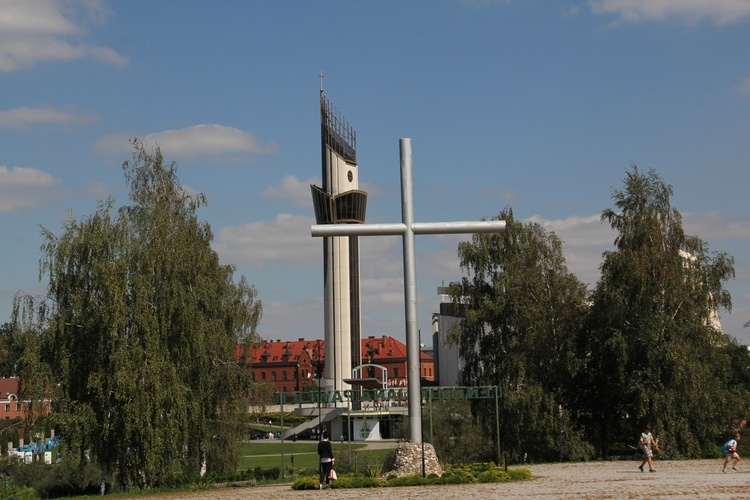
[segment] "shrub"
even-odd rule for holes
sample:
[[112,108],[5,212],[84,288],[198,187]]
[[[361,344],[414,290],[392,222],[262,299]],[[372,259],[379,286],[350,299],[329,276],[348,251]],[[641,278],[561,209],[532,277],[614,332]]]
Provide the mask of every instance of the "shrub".
[[318,478],[314,477],[306,476],[304,477],[300,477],[295,480],[292,485],[292,489],[297,490],[315,490],[319,489],[319,485]]
[[[340,475],[338,480],[332,482],[331,487],[336,489],[353,488],[400,487],[449,484],[460,484],[505,482],[513,480],[523,480],[531,478],[531,472],[526,469],[511,469],[507,472],[500,467],[492,463],[478,463],[463,467],[449,467],[442,476],[431,474],[426,478],[419,475],[413,475],[401,477],[391,474],[385,479],[380,479],[362,474],[348,475]],[[293,482],[292,489],[299,490],[319,489],[318,475],[300,477]]]
[[0,487],[0,498],[4,499],[23,500],[35,500],[40,498],[34,489],[28,487],[14,486],[10,486],[8,487]]
[[532,476],[531,472],[527,469],[519,468],[521,469],[509,469],[508,474],[511,480],[523,480],[530,479]]
[[[257,468],[252,469],[251,475],[247,479],[255,479],[260,481],[265,480],[275,480],[281,477],[281,470],[279,467],[269,468],[255,467]],[[247,471],[250,472],[250,470]]]
[[461,467],[450,467],[445,470],[442,479],[443,484],[469,484],[474,482],[474,476],[470,473],[469,469]]
[[488,483],[505,482],[510,481],[509,474],[502,470],[498,469],[489,469],[491,470],[486,470],[480,473],[476,476],[476,481],[480,483]]
[[386,482],[387,486],[392,487],[415,486],[419,486],[427,484],[427,480],[418,475],[408,475],[410,476],[397,477],[390,479]]
[[64,496],[84,495],[94,493],[99,493],[101,474],[99,468],[91,464],[84,464],[80,465],[65,463],[49,465],[37,463],[29,464],[22,464],[16,461],[10,461],[5,464],[7,474],[13,478],[13,484],[22,487],[33,488],[39,496],[46,498]]
[[376,488],[382,486],[381,481],[377,478],[369,476],[359,475],[355,475],[353,476],[340,476],[339,479],[332,482],[332,488]]

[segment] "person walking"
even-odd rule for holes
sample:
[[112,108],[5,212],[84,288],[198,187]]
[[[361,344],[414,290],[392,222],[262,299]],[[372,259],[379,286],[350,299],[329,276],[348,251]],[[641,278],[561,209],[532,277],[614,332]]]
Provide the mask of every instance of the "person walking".
[[325,431],[323,434],[323,438],[318,444],[318,452],[320,464],[319,470],[320,478],[320,483],[319,488],[322,490],[325,484],[327,488],[330,484],[330,474],[334,464],[334,456],[329,432]]
[[731,439],[725,443],[722,450],[726,457],[723,467],[722,472],[726,473],[727,464],[728,466],[730,460],[734,460],[732,467],[733,470],[737,471],[737,465],[740,460],[740,456],[737,454],[736,450],[740,436],[739,432],[736,432],[734,438],[735,439]]
[[655,473],[656,471],[653,467],[652,456],[653,458],[652,446],[661,453],[657,441],[652,437],[650,425],[646,425],[645,432],[641,433],[640,441],[640,445],[643,451],[643,460],[639,468],[640,472],[644,472],[644,465],[648,463],[650,473]]

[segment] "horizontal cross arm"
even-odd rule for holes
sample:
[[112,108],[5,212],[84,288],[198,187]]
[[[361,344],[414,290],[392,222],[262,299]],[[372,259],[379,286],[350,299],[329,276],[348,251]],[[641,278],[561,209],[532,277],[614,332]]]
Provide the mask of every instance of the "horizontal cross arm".
[[[367,236],[404,235],[407,231],[407,226],[402,223],[385,223],[383,224],[320,224],[311,226],[311,236],[316,237],[347,236]],[[413,234],[463,234],[486,233],[498,233],[504,231],[506,226],[505,221],[499,220],[488,221],[440,222],[421,223],[413,222],[412,229]]]
[[406,225],[402,223],[387,223],[383,224],[320,224],[311,226],[311,236],[316,237],[345,236],[370,236],[393,235],[403,235],[406,231]]
[[413,222],[412,229],[415,234],[454,234],[495,233],[504,232],[507,223],[503,220],[495,220],[493,221],[474,221],[452,222],[435,222],[423,223]]

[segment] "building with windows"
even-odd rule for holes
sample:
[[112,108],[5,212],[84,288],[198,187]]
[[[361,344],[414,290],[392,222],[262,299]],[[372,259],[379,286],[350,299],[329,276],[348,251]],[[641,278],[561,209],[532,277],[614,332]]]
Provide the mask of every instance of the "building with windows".
[[25,415],[24,411],[23,404],[18,398],[19,379],[14,377],[12,378],[0,378],[0,418],[5,419],[10,419],[21,418]]
[[[332,436],[343,436],[357,440],[374,440],[393,437],[394,423],[403,420],[407,410],[404,399],[407,386],[407,352],[405,344],[391,337],[385,336],[377,337],[371,336],[360,340],[361,360],[342,381],[342,389],[332,389],[326,384],[327,350],[325,340],[267,341],[254,344],[237,346],[236,357],[239,364],[247,366],[254,380],[272,383],[277,394],[276,402],[283,401],[295,407],[295,413],[309,418],[308,422],[287,431],[285,438],[308,435],[318,436],[322,429],[328,429]],[[421,386],[434,385],[435,375],[433,358],[423,350],[420,356]],[[365,393],[375,388],[379,395],[375,398],[367,398]],[[334,395],[341,396],[338,401]]]
[[[265,341],[257,344],[237,346],[236,354],[238,363],[249,367],[253,380],[271,382],[279,393],[284,393],[290,396],[295,392],[305,392],[318,387],[318,378],[325,378],[326,356],[326,342],[322,340],[313,340],[299,339],[295,341]],[[360,340],[362,376],[373,378],[381,375],[375,366],[385,367],[388,387],[407,387],[407,356],[405,344],[389,336],[375,337],[371,336]],[[420,371],[423,384],[431,384],[435,381],[434,363],[432,357],[424,351],[421,354]],[[345,389],[354,389],[350,385]]]
[[[18,395],[19,393],[20,379],[16,377],[0,377],[0,419],[11,420],[9,419],[24,418],[31,402],[27,400],[20,399]],[[47,398],[42,403],[45,413],[51,412],[51,401]]]
[[449,335],[460,327],[461,318],[466,315],[466,305],[462,303],[454,304],[448,292],[448,287],[441,286],[436,289],[440,298],[439,313],[433,313],[432,317],[433,329],[433,344],[434,362],[436,373],[435,381],[439,385],[451,386],[459,384],[460,373],[465,365],[459,354],[458,346],[448,342]]

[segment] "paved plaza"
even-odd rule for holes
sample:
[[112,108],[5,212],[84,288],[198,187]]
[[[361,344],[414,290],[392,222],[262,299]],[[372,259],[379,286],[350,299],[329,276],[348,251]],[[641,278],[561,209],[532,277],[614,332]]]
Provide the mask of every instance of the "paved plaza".
[[750,465],[740,461],[739,472],[729,470],[726,474],[721,471],[722,459],[707,460],[671,461],[655,461],[658,472],[652,474],[640,472],[637,467],[641,461],[621,461],[532,465],[527,468],[532,471],[533,479],[508,483],[390,488],[359,490],[336,489],[323,491],[295,491],[288,485],[263,486],[244,488],[228,488],[176,495],[157,495],[145,497],[154,500],[185,498],[191,500],[205,500],[209,499],[228,500],[252,498],[263,499],[308,499],[312,498],[341,499],[449,499],[536,498],[559,499],[573,498],[580,499],[613,499],[668,498],[711,499],[715,498],[750,499]]

